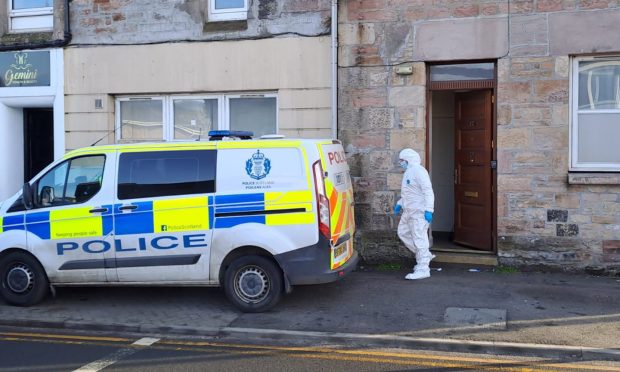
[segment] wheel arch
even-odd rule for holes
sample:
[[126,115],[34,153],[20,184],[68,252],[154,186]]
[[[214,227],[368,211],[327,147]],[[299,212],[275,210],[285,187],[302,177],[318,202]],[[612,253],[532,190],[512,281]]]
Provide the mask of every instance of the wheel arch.
[[220,286],[223,286],[224,281],[224,277],[227,269],[233,261],[240,257],[252,255],[260,256],[268,259],[274,263],[279,268],[280,272],[286,282],[286,280],[283,269],[279,263],[271,253],[265,249],[260,247],[247,245],[239,247],[233,250],[227,254],[221,264],[219,269],[218,278]]

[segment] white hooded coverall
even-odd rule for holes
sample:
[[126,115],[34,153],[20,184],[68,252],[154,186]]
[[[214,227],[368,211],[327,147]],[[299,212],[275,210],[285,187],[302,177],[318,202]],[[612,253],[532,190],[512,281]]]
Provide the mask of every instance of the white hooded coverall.
[[425,211],[434,212],[434,195],[429,175],[427,171],[421,164],[421,159],[418,153],[411,149],[404,149],[399,153],[399,158],[408,161],[407,168],[403,176],[401,191],[401,199],[396,203],[402,206],[403,212],[398,228],[398,235],[408,249],[414,253],[416,258],[416,264],[414,268],[414,272],[429,272],[429,266],[432,256],[429,250],[429,243],[427,231],[429,227],[424,215]]

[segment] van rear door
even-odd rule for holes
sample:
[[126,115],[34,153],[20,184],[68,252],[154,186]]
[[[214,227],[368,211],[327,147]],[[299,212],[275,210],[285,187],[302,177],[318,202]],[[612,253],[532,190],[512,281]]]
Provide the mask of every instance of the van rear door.
[[341,143],[338,141],[331,141],[319,144],[322,166],[325,174],[324,181],[326,195],[329,201],[330,211],[330,222],[331,244],[334,249],[332,253],[332,269],[340,267],[351,257],[353,250],[352,243],[355,230],[353,199],[353,190],[348,166],[345,153]]

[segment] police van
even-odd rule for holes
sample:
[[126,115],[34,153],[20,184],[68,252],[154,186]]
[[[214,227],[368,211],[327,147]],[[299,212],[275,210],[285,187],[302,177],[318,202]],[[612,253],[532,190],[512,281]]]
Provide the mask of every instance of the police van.
[[0,204],[0,294],[8,304],[23,306],[37,304],[56,286],[129,285],[222,286],[228,299],[242,311],[258,312],[270,309],[296,285],[324,283],[337,280],[355,268],[358,258],[352,243],[355,229],[352,186],[345,154],[340,141],[301,139],[251,139],[251,133],[209,132],[211,141],[125,144],[88,147],[72,151],[43,170],[18,193]]

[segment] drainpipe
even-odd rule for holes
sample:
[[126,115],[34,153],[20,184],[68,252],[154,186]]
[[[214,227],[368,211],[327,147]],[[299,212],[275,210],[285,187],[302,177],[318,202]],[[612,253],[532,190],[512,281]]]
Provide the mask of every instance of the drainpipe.
[[338,86],[337,82],[338,80],[337,70],[338,64],[338,17],[337,0],[332,0],[331,3],[331,75],[331,105],[332,109],[331,114],[331,133],[333,140],[338,138],[337,122],[338,118],[337,112],[338,110],[337,103],[338,92],[337,90]]
[[34,43],[17,43],[5,45],[0,45],[0,51],[8,51],[28,49],[56,48],[60,48],[69,44],[72,38],[70,27],[69,16],[69,0],[65,0],[64,23],[64,32],[63,39]]

